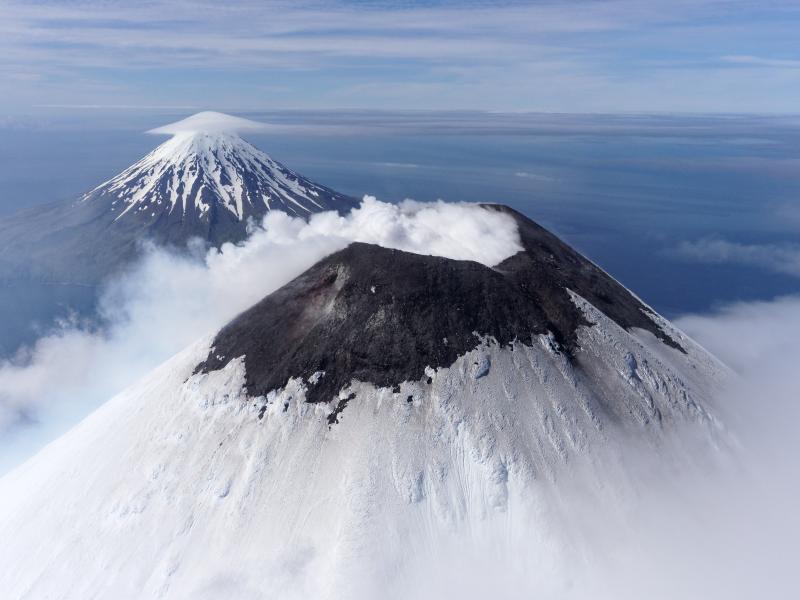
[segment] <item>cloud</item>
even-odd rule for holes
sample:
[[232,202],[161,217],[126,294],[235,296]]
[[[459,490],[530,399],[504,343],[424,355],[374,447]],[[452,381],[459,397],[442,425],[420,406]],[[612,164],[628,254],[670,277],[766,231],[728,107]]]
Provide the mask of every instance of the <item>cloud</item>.
[[671,253],[680,259],[710,264],[735,264],[762,268],[776,272],[800,277],[800,245],[792,244],[777,245],[773,244],[745,244],[717,239],[706,239],[692,242],[683,240]]
[[393,169],[418,169],[421,165],[415,163],[395,162],[377,162],[372,164],[376,166],[388,168]]
[[131,111],[178,110],[194,110],[198,108],[197,106],[179,105],[148,105],[138,104],[134,105],[124,104],[42,104],[34,106],[37,108],[50,108],[65,109],[88,110],[112,110]]
[[800,296],[787,296],[770,301],[737,303],[726,306],[709,315],[687,315],[676,320],[675,324],[698,341],[736,371],[751,379],[767,381],[775,370],[784,372],[784,376],[775,380],[789,380],[792,393],[800,388],[793,384],[800,381],[800,371],[790,367],[796,362],[800,345]]
[[[112,3],[90,0],[77,3],[10,1],[0,5],[0,80],[8,80],[8,93],[0,102],[18,110],[43,103],[64,104],[140,105],[147,104],[231,106],[233,110],[268,103],[283,106],[347,106],[537,110],[619,111],[624,110],[790,111],[797,95],[795,59],[760,58],[783,55],[794,39],[797,15],[791,2],[772,2],[764,6],[744,0],[613,1],[418,3],[382,2],[367,9],[351,2],[258,2],[235,0],[224,5],[197,0]],[[755,55],[736,55],[730,41],[745,38]],[[264,92],[262,87],[277,82],[286,90]]]
[[201,132],[212,133],[228,132],[237,133],[266,131],[270,125],[214,111],[203,111],[190,116],[182,120],[152,129],[146,132],[152,134],[161,134],[174,135],[182,133],[197,133]]
[[[705,483],[694,480],[693,496],[700,504],[683,510],[697,510],[698,529],[689,531],[691,520],[675,506],[669,507],[684,526],[672,533],[685,537],[681,544],[672,549],[671,557],[700,584],[692,593],[697,597],[722,598],[782,597],[792,590],[794,542],[800,534],[800,521],[795,506],[800,487],[800,438],[796,433],[800,415],[800,404],[797,400],[800,380],[796,357],[800,356],[800,296],[787,296],[768,301],[731,304],[710,314],[683,316],[674,323],[731,367],[735,373],[717,399],[719,413],[737,447],[730,468],[714,475]],[[692,560],[698,561],[694,569],[685,564]],[[667,496],[667,500],[680,500],[680,496]],[[708,588],[708,596],[697,592]],[[689,597],[683,593],[672,597]],[[672,525],[667,520],[664,529]]]
[[535,173],[523,171],[519,171],[514,173],[515,177],[532,180],[544,182],[551,182],[556,181],[554,178],[546,175]]
[[788,59],[780,59],[759,57],[747,55],[730,55],[722,57],[722,61],[740,65],[761,67],[784,68],[800,68],[800,60]]
[[204,334],[215,331],[234,316],[304,271],[323,257],[356,240],[408,251],[495,264],[521,249],[514,220],[507,216],[475,205],[407,202],[394,206],[366,196],[360,207],[344,217],[334,213],[319,213],[306,222],[278,212],[269,213],[247,241],[240,245],[227,244],[198,259],[151,248],[143,262],[130,274],[111,283],[102,300],[102,319],[110,325],[100,331],[65,322],[55,333],[42,338],[15,360],[0,363],[0,471],[17,462],[116,393]]
[[775,225],[794,231],[800,231],[800,203],[796,202],[785,202],[778,204],[775,208]]

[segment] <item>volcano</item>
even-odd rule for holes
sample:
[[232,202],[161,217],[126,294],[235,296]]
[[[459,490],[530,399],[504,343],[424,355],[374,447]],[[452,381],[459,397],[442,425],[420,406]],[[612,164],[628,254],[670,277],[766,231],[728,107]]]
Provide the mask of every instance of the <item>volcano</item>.
[[144,241],[183,250],[191,239],[199,239],[210,247],[243,240],[251,227],[270,211],[276,210],[304,218],[314,213],[330,210],[345,212],[357,204],[354,199],[312,182],[273,159],[243,139],[240,132],[261,130],[265,125],[219,113],[205,112],[149,132],[173,136],[127,169],[75,200],[57,203],[23,212],[0,220],[0,278],[11,281],[32,280],[93,285],[126,266],[141,253]]
[[[617,441],[633,439],[654,446],[680,427],[693,427],[712,445],[717,427],[710,398],[725,373],[717,361],[594,264],[527,218],[503,206],[482,207],[516,223],[522,250],[494,265],[416,254],[357,242],[336,252],[105,404],[81,424],[0,481],[0,583],[7,598],[136,598],[387,597],[402,566],[456,532],[477,544],[491,523],[497,525],[501,544],[520,539],[551,557],[561,547],[548,534],[563,511],[563,474],[586,469],[585,487],[595,491],[608,489],[611,470],[599,457]],[[620,443],[614,456],[623,461],[635,446]]]

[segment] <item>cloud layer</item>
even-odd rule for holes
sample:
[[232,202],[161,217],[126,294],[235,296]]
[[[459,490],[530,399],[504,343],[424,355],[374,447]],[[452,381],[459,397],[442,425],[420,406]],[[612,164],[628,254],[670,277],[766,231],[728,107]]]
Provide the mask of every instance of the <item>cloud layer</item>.
[[711,264],[735,264],[763,268],[776,272],[800,277],[800,246],[793,244],[746,244],[718,239],[707,239],[692,242],[688,241],[681,242],[675,249],[673,255],[686,260]]
[[41,104],[138,106],[212,106],[232,110],[266,106],[300,107],[441,108],[576,111],[794,111],[798,88],[793,41],[799,17],[796,3],[785,0],[763,3],[752,0],[571,0],[562,2],[486,1],[409,3],[389,0],[365,8],[363,3],[304,0],[300,2],[237,0],[223,4],[199,0],[154,0],[139,3],[10,1],[0,4],[0,80],[8,91],[0,101],[0,109]]

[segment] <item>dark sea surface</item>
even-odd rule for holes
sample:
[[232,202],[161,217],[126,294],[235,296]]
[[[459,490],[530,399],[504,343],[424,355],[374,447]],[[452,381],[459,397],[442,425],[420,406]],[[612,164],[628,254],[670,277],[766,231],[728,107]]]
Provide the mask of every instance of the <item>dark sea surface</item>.
[[[563,237],[667,317],[708,310],[723,303],[768,298],[800,291],[800,275],[782,273],[764,257],[751,266],[739,260],[713,264],[681,257],[676,249],[682,242],[712,239],[737,244],[792,248],[800,239],[800,117],[498,114],[473,113],[303,112],[239,113],[275,125],[272,132],[245,137],[284,164],[317,181],[353,196],[368,194],[390,201],[413,199],[504,203],[518,209]],[[5,122],[0,125],[0,216],[53,200],[73,198],[121,171],[164,139],[141,132],[187,115],[176,114],[88,112],[63,115],[39,115]],[[86,290],[12,290],[0,292],[4,324],[0,330],[0,350],[29,334],[38,309],[49,303],[67,311],[71,300],[84,298]]]

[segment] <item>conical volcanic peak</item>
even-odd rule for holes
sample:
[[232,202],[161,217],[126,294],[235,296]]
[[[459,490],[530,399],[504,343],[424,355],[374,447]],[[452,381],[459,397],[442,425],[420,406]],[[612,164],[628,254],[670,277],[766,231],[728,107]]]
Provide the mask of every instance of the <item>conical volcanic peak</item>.
[[0,277],[95,284],[140,256],[142,240],[185,250],[188,240],[199,238],[212,247],[247,238],[251,221],[258,223],[266,213],[275,210],[306,219],[313,213],[331,210],[346,212],[359,204],[357,200],[309,180],[275,160],[240,137],[239,133],[263,131],[268,125],[219,113],[200,113],[150,132],[173,136],[139,161],[75,201],[59,202],[0,220]]
[[486,207],[511,214],[517,222],[524,249],[493,268],[474,262],[419,255],[357,242],[316,264],[304,274],[248,310],[220,331],[206,360],[197,370],[205,372],[221,369],[233,359],[244,357],[248,394],[261,397],[285,386],[292,377],[312,382],[306,396],[310,401],[331,401],[353,381],[370,382],[380,387],[394,387],[404,382],[424,380],[427,368],[447,367],[489,338],[504,347],[516,343],[531,346],[539,335],[551,336],[553,347],[569,358],[579,347],[578,328],[590,325],[574,300],[573,293],[586,300],[623,329],[644,329],[680,351],[684,349],[649,316],[649,309],[612,278],[561,241],[519,213],[502,206]]
[[329,189],[309,181],[271,158],[234,133],[218,131],[187,131],[179,132],[142,159],[115,177],[97,187],[84,197],[84,201],[92,202],[110,200],[109,208],[115,215],[115,220],[135,218],[148,222],[155,222],[164,218],[170,223],[176,220],[171,215],[179,216],[181,221],[194,220],[205,222],[215,219],[244,221],[249,217],[259,217],[267,211],[275,209],[303,217],[316,212],[353,206],[353,202]]
[[[694,481],[700,455],[731,462],[713,402],[725,374],[714,359],[659,318],[607,274],[531,221],[505,207],[488,207],[515,217],[523,249],[494,266],[355,243],[327,257],[232,321],[213,338],[206,336],[121,393],[0,482],[0,584],[5,598],[85,599],[90,598],[331,598],[426,597],[446,555],[458,563],[483,567],[503,546],[513,570],[543,556],[565,573],[606,548],[614,550],[639,490],[636,477],[649,484],[666,475],[679,482]],[[612,503],[609,545],[597,545],[596,507]],[[420,575],[420,585],[407,592],[402,580]],[[450,589],[456,578],[446,577],[440,589]],[[660,461],[642,462],[651,449]],[[470,549],[466,555],[453,554],[459,544]],[[576,514],[586,533],[576,536]]]
[[164,222],[166,227],[174,228],[176,222],[246,221],[248,217],[258,217],[270,210],[276,209],[302,217],[325,210],[347,210],[355,204],[352,200],[300,176],[241,138],[239,132],[266,130],[266,124],[215,112],[203,112],[148,132],[174,136],[142,159],[115,177],[99,186],[84,196],[86,202],[107,202],[115,220],[136,218],[147,223]]

